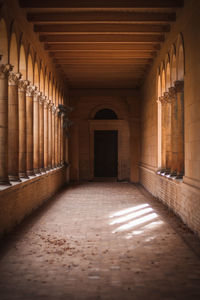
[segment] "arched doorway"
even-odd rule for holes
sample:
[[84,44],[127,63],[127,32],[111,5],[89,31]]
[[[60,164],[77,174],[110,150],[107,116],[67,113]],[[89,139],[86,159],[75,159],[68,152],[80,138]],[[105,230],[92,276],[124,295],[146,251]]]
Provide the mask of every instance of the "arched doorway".
[[[94,130],[94,177],[116,177],[117,179],[118,173],[118,130]],[[97,111],[94,118],[96,120],[116,120],[118,119],[116,114],[113,110],[109,109],[102,109]]]

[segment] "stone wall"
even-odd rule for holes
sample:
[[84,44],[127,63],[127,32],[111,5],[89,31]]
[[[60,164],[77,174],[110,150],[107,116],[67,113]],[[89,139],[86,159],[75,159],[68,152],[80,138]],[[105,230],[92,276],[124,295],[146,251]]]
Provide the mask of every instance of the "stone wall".
[[[200,35],[199,36],[200,20],[199,16],[200,8],[200,1],[185,1],[185,5],[178,15],[176,23],[172,27],[172,31],[166,36],[166,40],[147,77],[142,90],[141,121],[141,156],[140,181],[143,186],[155,196],[159,198],[178,214],[189,227],[200,234],[200,163],[200,98],[199,89],[200,67],[199,59]],[[170,51],[170,47],[176,42],[177,36],[181,33],[184,41],[185,63],[184,90],[184,116],[185,132],[184,141],[185,157],[184,161],[185,171],[185,175],[181,182],[171,181],[170,179],[164,178],[156,174],[158,167],[158,119],[157,115],[158,111],[157,96],[157,70],[161,63],[165,60],[166,54]]]
[[43,204],[47,200],[51,197],[65,184],[66,180],[66,168],[62,167],[46,173],[42,175],[34,177],[31,179],[25,180],[10,187],[5,188],[0,191],[0,236],[10,231],[13,227],[19,223],[27,216],[33,211]]
[[[93,179],[93,134],[94,130],[118,130],[119,135],[118,156],[118,180],[130,180],[134,182],[138,182],[138,171],[139,153],[138,149],[139,145],[139,103],[140,97],[138,92],[133,90],[72,90],[70,97],[70,106],[74,107],[74,112],[70,115],[73,122],[70,138],[70,160],[71,180],[75,181],[84,180],[89,180]],[[104,108],[108,108],[114,110],[118,116],[118,120],[93,120],[96,111]],[[132,148],[130,148],[130,136],[132,136]],[[132,153],[134,154],[134,159],[131,159]],[[130,124],[133,125],[130,130]]]

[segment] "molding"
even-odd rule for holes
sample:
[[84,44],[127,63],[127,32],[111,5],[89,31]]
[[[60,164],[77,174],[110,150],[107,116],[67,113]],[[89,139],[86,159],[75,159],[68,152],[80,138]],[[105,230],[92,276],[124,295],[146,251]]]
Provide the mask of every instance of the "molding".
[[183,183],[184,183],[191,186],[192,187],[199,189],[200,189],[200,180],[193,179],[189,177],[185,176],[183,178]]

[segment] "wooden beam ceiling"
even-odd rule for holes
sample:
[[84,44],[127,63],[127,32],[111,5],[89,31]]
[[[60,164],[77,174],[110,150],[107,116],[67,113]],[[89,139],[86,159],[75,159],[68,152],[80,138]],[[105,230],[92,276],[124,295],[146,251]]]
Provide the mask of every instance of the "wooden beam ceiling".
[[72,87],[76,88],[83,87],[107,88],[111,87],[132,88],[140,85],[165,39],[165,34],[169,32],[171,27],[171,23],[176,21],[176,11],[184,5],[184,1],[178,0],[88,0],[84,1],[80,0],[19,0],[20,6],[26,10],[28,22],[32,22],[34,30],[55,64],[69,81]]

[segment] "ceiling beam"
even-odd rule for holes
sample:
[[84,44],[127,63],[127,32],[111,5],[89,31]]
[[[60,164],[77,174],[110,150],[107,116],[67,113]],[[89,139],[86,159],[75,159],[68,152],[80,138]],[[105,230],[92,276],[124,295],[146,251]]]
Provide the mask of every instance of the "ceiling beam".
[[92,42],[93,43],[97,42],[102,43],[118,42],[119,43],[125,42],[126,43],[130,42],[133,43],[133,42],[138,43],[154,43],[163,42],[164,40],[164,35],[162,34],[111,34],[113,35],[107,34],[70,34],[72,35],[66,34],[53,34],[51,35],[40,35],[40,40],[41,42],[52,43],[88,43]]
[[114,59],[103,59],[97,58],[91,59],[93,58],[87,59],[77,59],[79,58],[73,59],[67,59],[59,58],[61,59],[55,58],[53,59],[54,63],[63,65],[70,64],[77,64],[75,65],[82,64],[120,64],[129,64],[142,65],[151,64],[153,60],[149,58],[134,58],[118,59],[112,58]]
[[76,12],[54,13],[28,13],[27,16],[28,21],[31,22],[38,23],[36,22],[43,23],[47,22],[50,23],[54,23],[54,22],[58,23],[62,22],[67,23],[75,23],[88,22],[92,23],[101,22],[107,23],[112,22],[131,22],[135,23],[140,22],[172,22],[176,20],[176,13],[162,13],[144,12],[146,13],[140,12],[121,12],[115,11],[117,12],[99,11],[100,12],[92,11],[90,12],[87,11],[83,12]]
[[57,52],[55,51],[77,51],[75,50],[84,51],[90,51],[90,50],[94,51],[98,51],[102,50],[105,51],[112,50],[110,51],[125,50],[129,50],[134,51],[138,50],[143,51],[153,51],[160,50],[160,44],[146,44],[140,43],[136,44],[127,43],[129,44],[124,43],[120,44],[110,43],[106,43],[102,44],[98,43],[94,44],[90,43],[79,43],[75,43],[69,44],[45,44],[44,46],[45,50]]
[[90,24],[81,24],[83,25],[77,24],[55,24],[51,25],[36,25],[34,26],[34,30],[35,32],[46,33],[70,33],[68,34],[75,33],[103,33],[107,32],[114,33],[156,33],[169,32],[170,30],[170,25],[165,25],[143,24]]
[[60,52],[50,52],[50,56],[56,58],[75,58],[88,59],[93,58],[91,59],[98,58],[107,58],[105,59],[114,58],[118,59],[125,58],[151,58],[155,57],[156,53],[156,52],[135,51],[83,51],[65,51],[67,52],[62,51]]
[[173,7],[175,8],[182,7],[184,2],[183,0],[150,0],[152,1],[146,0],[126,0],[122,1],[108,0],[110,1],[104,0],[93,0],[95,1],[87,0],[84,1],[80,0],[56,0],[58,1],[52,0],[19,0],[20,6],[22,7],[31,8],[29,7],[38,8],[169,8]]

